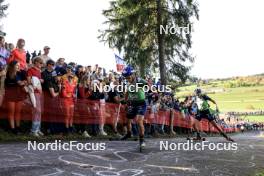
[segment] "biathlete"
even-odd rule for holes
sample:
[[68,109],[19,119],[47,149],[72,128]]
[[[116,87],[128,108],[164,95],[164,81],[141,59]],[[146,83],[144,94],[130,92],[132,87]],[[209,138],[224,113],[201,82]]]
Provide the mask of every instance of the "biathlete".
[[[208,96],[204,94],[202,94],[202,90],[198,88],[195,91],[196,100],[195,100],[198,107],[198,111],[196,115],[195,116],[195,121],[201,121],[202,118],[204,118],[208,120],[219,132],[226,140],[234,142],[234,140],[227,136],[227,134],[217,125],[215,116],[210,109],[209,101],[216,105],[217,112],[218,110],[216,102]],[[201,140],[203,139],[200,134],[200,130],[198,126],[196,125],[200,123],[195,123],[195,129],[197,132],[197,138],[194,139],[197,140]]]
[[122,74],[126,79],[128,83],[127,87],[128,87],[127,91],[126,92],[125,97],[127,104],[127,115],[126,113],[127,119],[127,134],[121,138],[121,140],[125,140],[129,138],[131,138],[132,134],[131,132],[132,128],[131,121],[136,118],[139,128],[139,133],[140,151],[145,147],[144,134],[145,129],[144,128],[144,116],[147,108],[145,100],[145,93],[142,87],[148,83],[144,80],[137,77],[136,78],[135,72],[132,67],[128,66],[129,67],[126,67],[122,73]]

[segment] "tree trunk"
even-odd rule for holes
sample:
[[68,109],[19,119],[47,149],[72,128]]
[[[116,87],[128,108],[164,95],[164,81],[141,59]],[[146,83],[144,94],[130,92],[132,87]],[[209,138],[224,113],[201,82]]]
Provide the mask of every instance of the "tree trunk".
[[144,63],[140,63],[139,67],[140,71],[140,75],[142,79],[143,77],[144,79],[146,71],[146,67]]
[[166,69],[164,53],[164,34],[161,34],[160,31],[160,27],[163,23],[162,22],[162,12],[161,1],[163,0],[156,0],[157,6],[157,34],[158,42],[159,60],[159,65],[160,73],[161,83],[162,85],[166,85],[167,81],[166,76]]

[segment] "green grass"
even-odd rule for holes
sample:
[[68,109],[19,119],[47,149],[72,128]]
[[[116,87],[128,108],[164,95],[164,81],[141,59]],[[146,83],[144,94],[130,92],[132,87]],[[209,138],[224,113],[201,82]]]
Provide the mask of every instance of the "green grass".
[[225,92],[218,93],[214,94],[211,94],[211,97],[215,99],[218,103],[220,108],[226,111],[234,110],[235,111],[247,111],[254,110],[252,111],[264,109],[264,86],[260,87],[256,87],[236,88],[230,88],[225,90]]
[[252,122],[264,122],[264,116],[247,116],[246,115],[245,120],[248,120]]
[[[217,101],[218,104],[220,109],[225,112],[230,111],[251,111],[264,110],[264,86],[247,87],[231,88],[224,88],[223,84],[217,83],[212,83],[209,85],[205,85],[201,87],[201,88],[207,92],[209,91],[219,90],[223,90],[218,92],[209,94],[208,95],[212,98]],[[189,95],[191,95],[196,87],[195,85],[191,85],[193,86],[188,86],[179,88],[179,92],[175,92],[178,97],[183,97]]]
[[260,173],[259,173],[254,176],[264,176],[264,172]]

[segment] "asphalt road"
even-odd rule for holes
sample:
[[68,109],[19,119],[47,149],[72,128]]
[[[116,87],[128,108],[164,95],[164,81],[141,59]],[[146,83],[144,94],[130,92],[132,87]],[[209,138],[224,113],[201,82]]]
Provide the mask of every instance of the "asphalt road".
[[[186,176],[192,176],[196,175],[207,176],[241,176],[254,175],[255,171],[264,170],[264,137],[260,137],[260,133],[246,133],[233,136],[237,143],[237,150],[222,151],[206,149],[202,151],[192,150],[186,151],[180,150],[160,150],[160,140],[164,142],[168,141],[169,144],[177,144],[187,141],[182,138],[170,139],[151,139],[147,140],[147,147],[141,154],[136,147],[137,141],[105,141],[106,145],[105,151],[79,151],[75,150],[69,151],[38,151],[28,151],[27,147],[27,143],[11,144],[0,144],[0,176],[66,176],[70,175],[77,176],[144,176],[173,175]],[[216,137],[208,138],[209,142],[215,144],[226,142],[223,138]]]

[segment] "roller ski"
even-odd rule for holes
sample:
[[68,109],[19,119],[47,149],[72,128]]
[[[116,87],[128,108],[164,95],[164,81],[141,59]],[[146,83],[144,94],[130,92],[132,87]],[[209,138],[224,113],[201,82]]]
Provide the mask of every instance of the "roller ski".
[[194,141],[206,141],[206,138],[204,137],[196,137],[191,139]]
[[227,136],[224,132],[220,132],[220,133],[226,140],[231,142],[235,142],[231,137]]
[[[201,136],[201,133],[200,132],[196,132],[196,137],[192,138],[188,137],[190,138],[190,140],[199,142],[200,141],[206,141],[206,138]],[[203,134],[203,133],[202,132],[202,134]]]
[[146,145],[146,144],[144,140],[145,139],[139,139],[139,151],[141,152],[145,149]]
[[119,139],[119,140],[124,141],[129,139],[132,138],[132,135],[129,131],[128,133]]
[[206,141],[206,138],[205,137],[201,138],[195,137],[196,138],[187,137],[186,140],[189,141]]

